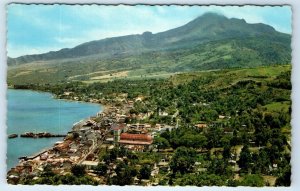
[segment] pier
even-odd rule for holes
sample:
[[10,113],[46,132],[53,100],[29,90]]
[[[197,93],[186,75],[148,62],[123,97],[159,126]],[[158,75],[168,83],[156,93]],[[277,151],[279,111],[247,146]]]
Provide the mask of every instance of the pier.
[[35,133],[31,132],[27,132],[22,134],[21,133],[20,137],[27,138],[44,138],[59,137],[66,137],[66,135],[64,134],[53,134],[46,132]]

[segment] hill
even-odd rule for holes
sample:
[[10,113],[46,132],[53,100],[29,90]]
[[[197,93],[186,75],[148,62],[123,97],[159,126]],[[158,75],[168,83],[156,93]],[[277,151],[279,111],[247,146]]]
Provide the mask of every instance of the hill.
[[146,32],[140,35],[131,35],[104,39],[85,43],[69,49],[64,49],[36,55],[27,55],[16,58],[9,58],[8,63],[9,67],[8,78],[9,83],[15,84],[22,83],[54,83],[62,81],[78,80],[91,82],[95,81],[108,80],[112,78],[127,77],[171,75],[176,72],[181,72],[199,70],[206,70],[239,67],[253,67],[258,66],[290,63],[291,59],[291,36],[277,31],[270,26],[263,24],[252,24],[246,23],[244,19],[226,18],[225,16],[213,13],[207,13],[180,27],[156,34],[150,32]]

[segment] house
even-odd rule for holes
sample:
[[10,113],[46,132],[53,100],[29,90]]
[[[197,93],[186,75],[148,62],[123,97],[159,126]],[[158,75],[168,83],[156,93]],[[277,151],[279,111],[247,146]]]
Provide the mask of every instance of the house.
[[165,161],[167,160],[163,159],[156,165],[160,168],[158,169],[160,169],[166,172],[169,170],[169,163]]
[[117,115],[117,119],[118,123],[125,123],[127,116],[125,115]]
[[74,93],[72,92],[64,92],[63,95],[68,96],[69,96]]
[[132,101],[128,101],[127,104],[127,109],[129,109],[133,108],[134,104],[134,102]]
[[68,140],[66,141],[65,141],[62,143],[58,144],[54,147],[54,151],[65,152],[69,149],[69,146],[72,141]]
[[219,119],[225,119],[226,116],[222,115],[219,115]]
[[197,123],[199,124],[195,124],[194,127],[199,130],[203,132],[204,130],[205,132],[208,126],[206,123]]
[[200,124],[195,124],[195,128],[196,127],[200,129],[203,129],[207,127],[207,124],[205,123],[198,123]]
[[124,147],[129,150],[133,151],[142,152],[145,150],[145,146],[143,145],[125,145]]
[[155,130],[159,132],[163,126],[164,125],[158,124],[156,124],[154,128]]
[[136,98],[135,101],[135,102],[140,101],[141,101],[145,98],[140,96]]
[[46,152],[40,155],[40,160],[47,160],[48,156],[48,153]]
[[168,116],[168,113],[166,112],[159,112],[159,116]]
[[98,112],[96,116],[99,117],[103,117],[107,116],[107,114],[104,110],[103,112]]
[[67,159],[68,160],[64,160],[61,164],[60,166],[64,169],[71,169],[73,165],[73,162]]
[[80,131],[82,129],[86,129],[90,128],[91,130],[92,127],[96,127],[97,126],[97,122],[94,121],[94,120],[88,119],[90,120],[87,120],[83,123],[81,129],[80,127]]
[[92,129],[91,128],[90,126],[84,126],[79,129],[80,131],[80,132],[84,133]]
[[160,131],[161,132],[168,131],[172,131],[174,128],[174,126],[166,125],[162,125]]
[[233,128],[229,127],[225,127],[224,129],[224,133],[227,134],[233,135]]
[[91,169],[99,164],[97,163],[99,162],[94,161],[90,161],[86,160],[82,162],[82,166],[83,165],[87,167],[87,169]]

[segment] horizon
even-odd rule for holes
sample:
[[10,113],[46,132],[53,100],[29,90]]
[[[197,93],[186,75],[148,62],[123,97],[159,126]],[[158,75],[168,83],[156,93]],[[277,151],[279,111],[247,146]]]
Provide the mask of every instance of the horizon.
[[[128,35],[140,35],[147,31],[155,34],[176,28],[184,25],[191,21],[208,13],[212,13],[224,16],[229,19],[233,18],[244,19],[248,24],[261,23],[272,26],[276,31],[289,34],[292,34],[291,21],[291,6],[245,6],[241,7],[235,6],[178,6],[174,5],[168,6],[156,6],[138,5],[134,6],[122,5],[117,6],[95,5],[73,5],[57,4],[51,5],[31,4],[8,4],[8,16],[7,23],[8,27],[7,38],[7,56],[10,58],[16,58],[22,56],[47,53],[51,51],[57,51],[67,48],[73,48],[84,43]],[[151,20],[150,24],[142,21]],[[80,13],[78,11],[78,6],[81,6]],[[114,11],[120,13],[115,15]],[[277,18],[279,14],[281,19]],[[175,12],[180,14],[174,15]],[[18,32],[22,29],[22,33]]]

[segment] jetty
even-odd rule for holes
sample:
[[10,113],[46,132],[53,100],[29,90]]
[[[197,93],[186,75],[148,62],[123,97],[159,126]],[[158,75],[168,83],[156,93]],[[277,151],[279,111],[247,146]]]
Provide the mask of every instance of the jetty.
[[47,148],[45,149],[44,149],[30,156],[24,156],[17,158],[21,160],[26,160],[24,161],[29,160],[34,160],[32,159],[36,158],[41,155],[45,153],[50,149],[52,148]]
[[44,138],[59,137],[66,137],[66,135],[64,134],[52,134],[48,132],[43,132],[35,133],[31,132],[28,132],[21,134],[20,137],[27,138]]
[[10,139],[19,137],[18,136],[18,134],[12,134],[7,137]]

